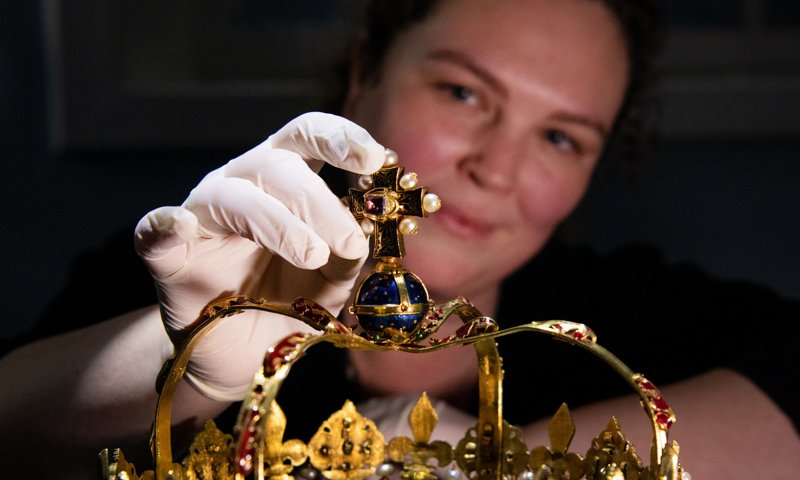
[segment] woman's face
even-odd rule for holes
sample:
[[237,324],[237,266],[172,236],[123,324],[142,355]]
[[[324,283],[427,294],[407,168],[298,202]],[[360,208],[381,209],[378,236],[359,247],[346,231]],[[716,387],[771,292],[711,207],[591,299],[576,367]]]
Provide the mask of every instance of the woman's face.
[[407,256],[403,263],[422,278],[435,294],[448,296],[440,301],[498,286],[499,281],[530,259],[545,243],[559,223],[572,211],[584,193],[625,94],[629,67],[621,29],[610,11],[599,0],[443,0],[427,19],[400,34],[388,52],[377,83],[352,84],[345,110],[346,115],[369,130],[380,143],[396,151],[407,172],[417,172],[420,182],[442,198],[443,209],[420,222],[420,234],[405,237]]

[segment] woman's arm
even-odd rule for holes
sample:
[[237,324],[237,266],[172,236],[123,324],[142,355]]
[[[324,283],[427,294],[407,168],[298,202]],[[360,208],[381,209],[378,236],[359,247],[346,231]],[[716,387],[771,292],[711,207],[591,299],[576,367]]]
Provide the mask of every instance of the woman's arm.
[[[0,425],[4,471],[13,478],[32,476],[37,472],[60,473],[60,478],[91,478],[96,475],[97,455],[104,448],[122,448],[125,455],[143,470],[151,464],[148,441],[157,399],[155,379],[163,363],[173,350],[160,319],[158,308],[154,306],[132,312],[99,324],[29,344],[7,354],[0,362],[0,376],[5,383],[0,401]],[[182,381],[176,394],[172,418],[173,424],[179,426],[173,441],[177,449],[205,419],[217,416],[229,404],[208,399]]]
[[[90,327],[32,343],[8,354],[0,364],[5,393],[0,401],[0,451],[9,456],[4,463],[21,476],[30,476],[34,467],[39,477],[87,478],[87,472],[95,472],[95,459],[100,449],[119,447],[143,470],[151,465],[146,454],[149,432],[156,405],[155,379],[164,361],[192,328],[209,301],[237,294],[288,304],[299,296],[308,296],[336,315],[344,305],[370,249],[360,225],[317,174],[325,163],[363,175],[377,170],[387,161],[386,150],[362,128],[341,117],[313,111],[293,120],[262,143],[205,176],[182,205],[156,208],[139,221],[134,233],[134,247],[155,280],[160,306],[142,309]],[[230,402],[242,399],[268,347],[288,334],[313,329],[276,314],[250,310],[218,325],[196,344],[174,402],[175,451],[180,446],[181,432],[193,433],[197,424],[220,413]],[[65,312],[65,323],[81,314],[77,310]]]
[[[718,369],[662,388],[661,392],[675,412],[678,419],[669,432],[669,439],[677,441],[680,447],[679,459],[683,467],[696,479],[733,479],[766,478],[780,480],[795,479],[800,471],[800,438],[791,421],[765,393],[744,376],[731,370]],[[631,395],[589,405],[571,412],[577,431],[571,445],[573,451],[584,454],[594,438],[605,428],[612,416],[617,418],[626,437],[635,447],[644,464],[650,464],[649,449],[652,439],[652,432],[635,396]],[[524,435],[527,445],[549,445],[546,418],[525,427]]]

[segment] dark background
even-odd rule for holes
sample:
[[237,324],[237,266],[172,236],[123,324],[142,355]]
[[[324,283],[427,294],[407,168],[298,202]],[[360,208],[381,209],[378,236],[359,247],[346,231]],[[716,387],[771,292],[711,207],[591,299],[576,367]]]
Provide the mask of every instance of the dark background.
[[[321,73],[341,47],[349,2],[228,0],[210,8],[187,0],[170,2],[0,1],[0,157],[3,166],[2,303],[1,336],[12,337],[36,321],[54,296],[63,289],[77,255],[100,246],[121,230],[124,236],[140,217],[155,206],[179,204],[204,173],[258,143],[296,114],[315,107],[330,82]],[[623,243],[645,241],[659,246],[668,262],[694,262],[716,277],[759,282],[787,296],[800,297],[800,117],[800,4],[791,0],[673,0],[663,2],[671,30],[663,60],[664,133],[661,158],[645,166],[634,181],[607,179],[597,182],[577,214],[570,239],[605,251]],[[95,266],[108,275],[96,279],[104,292],[131,288],[112,261]],[[92,292],[86,292],[86,308],[92,308]]]

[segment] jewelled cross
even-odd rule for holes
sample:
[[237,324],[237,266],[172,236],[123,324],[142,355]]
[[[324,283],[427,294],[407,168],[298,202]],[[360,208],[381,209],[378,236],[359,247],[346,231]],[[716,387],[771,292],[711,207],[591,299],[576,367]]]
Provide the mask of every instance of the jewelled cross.
[[417,234],[417,222],[412,217],[425,217],[439,209],[441,204],[437,195],[428,192],[427,187],[417,187],[417,177],[415,173],[404,174],[404,169],[397,165],[397,158],[395,153],[387,150],[387,162],[381,169],[369,176],[362,177],[361,185],[366,190],[349,189],[350,209],[356,219],[360,221],[365,233],[374,235],[373,257],[377,258],[384,257],[392,257],[399,258],[404,256],[403,234]]

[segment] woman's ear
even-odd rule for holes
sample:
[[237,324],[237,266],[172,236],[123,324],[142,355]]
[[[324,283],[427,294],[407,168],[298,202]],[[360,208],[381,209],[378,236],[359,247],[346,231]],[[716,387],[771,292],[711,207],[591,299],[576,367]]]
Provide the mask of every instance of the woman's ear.
[[356,106],[358,103],[363,90],[367,75],[364,71],[365,65],[364,55],[367,41],[365,32],[360,32],[353,43],[350,53],[350,60],[347,75],[346,88],[341,111],[344,117],[349,117],[355,113]]

